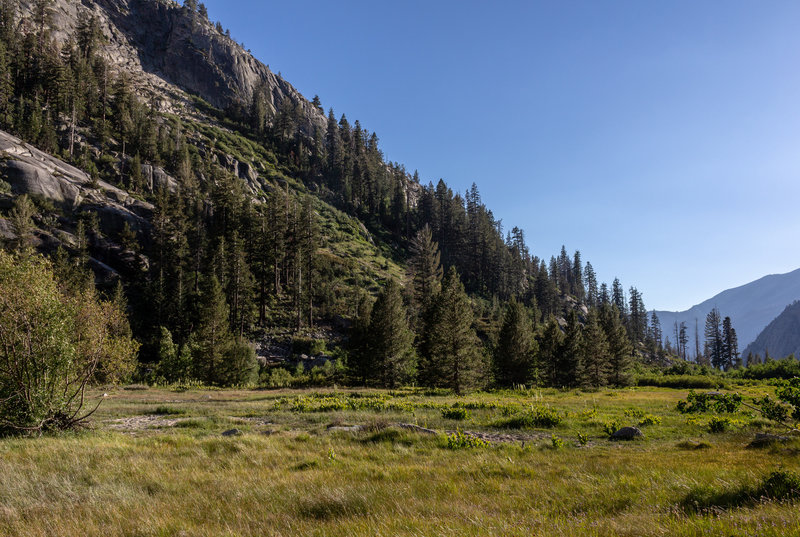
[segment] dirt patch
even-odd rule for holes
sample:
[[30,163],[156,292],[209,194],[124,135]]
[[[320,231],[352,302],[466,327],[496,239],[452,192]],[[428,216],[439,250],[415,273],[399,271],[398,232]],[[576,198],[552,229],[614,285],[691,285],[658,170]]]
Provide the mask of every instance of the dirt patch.
[[[466,435],[475,437],[491,443],[527,443],[551,438],[549,433],[499,433],[476,431],[470,431],[462,430],[461,433]],[[387,426],[410,430],[423,434],[434,435],[438,434],[438,431],[422,427],[414,424],[402,423],[394,423]],[[357,425],[353,426],[331,426],[327,428],[329,432],[337,431],[342,432],[357,432],[365,430],[367,427],[363,425]],[[447,434],[452,434],[457,431],[448,430],[443,432]]]
[[130,417],[111,420],[109,428],[116,430],[133,431],[156,428],[169,427],[173,427],[180,422],[190,419],[186,417],[167,417],[159,415],[140,415]]

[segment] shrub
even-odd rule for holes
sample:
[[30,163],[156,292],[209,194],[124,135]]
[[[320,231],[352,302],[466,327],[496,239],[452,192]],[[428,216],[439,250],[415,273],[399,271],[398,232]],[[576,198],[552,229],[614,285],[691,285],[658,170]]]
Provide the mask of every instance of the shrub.
[[293,379],[291,372],[281,367],[277,367],[269,370],[264,383],[268,388],[283,388],[291,386]]
[[460,430],[447,435],[447,448],[456,450],[454,449],[474,448],[478,447],[482,448],[490,446],[488,442],[480,438],[473,435],[462,433]]
[[609,420],[603,424],[604,431],[609,437],[615,433],[616,431],[620,429],[621,425],[618,420]]
[[661,418],[650,414],[641,417],[638,422],[638,426],[644,426],[659,425],[661,422]]
[[563,447],[564,445],[564,440],[554,434],[552,434],[551,437],[551,442],[553,449],[559,449]]
[[793,408],[792,415],[793,419],[800,421],[800,377],[796,377],[784,383],[776,389],[776,396],[782,401],[792,406]]
[[517,428],[551,428],[560,424],[563,420],[562,416],[556,411],[547,407],[536,406],[523,413],[513,415],[497,422],[495,425],[500,427]]
[[588,435],[578,432],[577,435],[578,443],[582,446],[586,446],[588,443],[589,439]]
[[232,386],[239,385],[247,385],[253,383],[257,379],[258,369],[258,362],[256,356],[255,350],[251,344],[245,340],[238,339],[231,343],[224,354],[223,370],[220,375],[220,380],[222,385]]
[[727,394],[719,394],[715,393],[703,394],[696,393],[692,390],[690,390],[686,400],[679,401],[677,405],[677,410],[682,413],[694,413],[712,410],[718,413],[732,413],[737,411],[741,405],[742,401],[742,397],[739,393]]
[[305,354],[311,356],[317,356],[327,353],[325,341],[317,339],[302,337],[297,337],[292,340],[292,352],[295,354]]
[[788,416],[788,409],[779,402],[774,400],[770,396],[766,395],[762,399],[754,399],[754,403],[765,418],[781,423],[785,422]]
[[88,290],[76,295],[68,295],[60,291],[54,278],[50,263],[40,256],[29,253],[15,255],[0,251],[0,341],[4,342],[0,350],[0,430],[7,432],[36,432],[74,428],[95,410],[83,411],[85,387],[101,374],[103,382],[116,382],[128,377],[133,370],[138,346],[131,338],[124,314],[116,305],[98,300],[93,291]]
[[624,415],[629,417],[638,418],[643,418],[645,414],[643,410],[637,409],[627,409],[624,411]]
[[465,420],[470,418],[469,412],[464,408],[452,407],[454,408],[445,408],[441,409],[441,413],[443,418],[447,419],[458,420]]
[[793,355],[782,359],[774,360],[760,364],[755,364],[746,368],[733,371],[730,375],[735,378],[739,378],[759,380],[768,379],[789,379],[800,376],[800,362]]
[[720,416],[712,416],[708,423],[708,428],[711,433],[720,433],[725,431],[732,426],[739,424],[739,422],[728,417]]
[[756,491],[758,496],[773,499],[784,500],[800,498],[800,475],[784,470],[777,470],[770,473],[763,481],[760,488]]

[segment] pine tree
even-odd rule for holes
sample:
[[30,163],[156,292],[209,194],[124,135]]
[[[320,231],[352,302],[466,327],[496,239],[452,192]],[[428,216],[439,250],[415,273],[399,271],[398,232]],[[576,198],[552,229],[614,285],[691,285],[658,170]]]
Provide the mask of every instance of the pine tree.
[[585,273],[586,289],[586,301],[589,307],[599,307],[600,300],[596,275],[591,263],[587,262],[584,273]]
[[741,368],[741,357],[738,348],[738,340],[735,329],[732,327],[732,323],[730,317],[726,316],[723,321],[722,326],[722,348],[724,359],[725,369],[729,369],[733,367]]
[[228,313],[228,308],[223,291],[218,279],[213,275],[205,279],[200,297],[198,326],[195,333],[196,339],[195,353],[193,357],[196,377],[210,384],[222,384],[224,376],[224,365],[225,355],[233,341],[229,328]]
[[376,377],[376,363],[371,348],[372,341],[370,331],[371,314],[373,305],[370,297],[367,293],[362,291],[356,302],[357,306],[356,313],[350,332],[349,347],[351,354],[349,365],[351,372],[362,384],[366,385],[368,380]]
[[647,315],[642,298],[641,294],[635,287],[631,287],[629,291],[629,302],[628,329],[631,340],[636,343],[644,341],[646,332],[647,322]]
[[556,357],[556,381],[555,385],[559,387],[573,387],[581,385],[583,382],[585,371],[583,359],[585,349],[583,339],[582,328],[577,314],[575,310],[571,310],[567,313],[563,345]]
[[533,328],[530,317],[522,304],[513,299],[507,305],[494,356],[494,371],[495,381],[502,386],[512,386],[520,384],[527,384],[538,379],[538,374],[535,362],[535,357],[537,353],[537,344],[533,336]]
[[651,338],[653,341],[655,346],[653,352],[661,349],[663,340],[663,332],[661,326],[660,320],[657,315],[655,310],[651,311],[650,326]]
[[173,341],[172,335],[168,329],[162,326],[159,330],[160,332],[158,346],[158,357],[157,374],[169,382],[183,382],[191,378],[192,365],[191,348],[189,344],[184,345],[179,348]]
[[23,248],[29,244],[34,226],[32,219],[36,214],[36,208],[34,204],[27,195],[21,195],[14,200],[14,204],[9,216],[10,216],[11,226],[16,236],[15,240],[18,248]]
[[573,280],[572,291],[574,295],[579,302],[583,302],[586,297],[586,291],[582,268],[581,256],[580,252],[576,250],[574,256],[572,270],[572,278]]
[[544,373],[546,383],[551,386],[559,386],[559,377],[558,362],[564,341],[564,336],[560,326],[555,316],[550,315],[538,340],[538,349],[539,347],[538,360],[539,367]]
[[617,309],[622,319],[627,321],[627,306],[624,294],[623,288],[618,278],[615,278],[612,284],[611,299],[612,303]]
[[440,255],[437,243],[433,241],[430,227],[426,224],[416,235],[412,241],[410,248],[412,255],[409,265],[409,269],[413,290],[414,304],[420,313],[429,308],[432,300],[440,291],[443,271],[440,262]]
[[597,309],[591,309],[588,314],[583,329],[582,339],[583,349],[582,361],[584,370],[583,383],[593,387],[599,387],[607,384],[611,366],[609,359],[609,348],[604,331],[600,325]]
[[600,321],[604,331],[608,345],[609,361],[610,370],[608,378],[609,382],[617,386],[624,386],[630,384],[630,368],[632,360],[633,350],[625,329],[621,322],[619,312],[616,307],[610,304],[606,304],[601,307],[600,314]]
[[472,307],[455,268],[451,267],[442,285],[442,292],[436,297],[434,309],[430,323],[425,329],[429,336],[430,345],[428,350],[429,355],[424,357],[427,364],[425,368],[426,376],[425,381],[437,386],[447,387],[460,394],[467,389],[480,386],[483,376],[483,360],[479,350],[479,343],[472,325],[474,318]]
[[401,287],[391,278],[374,304],[370,317],[368,336],[370,341],[369,348],[377,367],[382,385],[386,387],[394,387],[413,380],[416,372],[416,358],[413,346],[414,335],[409,327],[406,309],[403,303]]
[[712,366],[718,369],[725,368],[725,358],[723,352],[723,339],[720,327],[720,317],[719,310],[715,307],[707,314],[705,328],[705,349],[704,353]]

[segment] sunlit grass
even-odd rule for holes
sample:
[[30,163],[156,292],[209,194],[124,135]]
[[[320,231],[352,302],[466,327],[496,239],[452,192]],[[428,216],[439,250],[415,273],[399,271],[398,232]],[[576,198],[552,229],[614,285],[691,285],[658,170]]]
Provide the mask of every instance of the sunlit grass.
[[[289,411],[284,401],[310,396],[313,392],[121,390],[110,391],[91,430],[67,436],[0,440],[0,535],[40,536],[69,535],[137,536],[388,535],[795,535],[800,533],[800,509],[790,502],[764,501],[695,512],[684,508],[686,498],[706,490],[721,494],[757,485],[774,469],[800,471],[800,446],[797,441],[764,449],[748,449],[745,444],[766,424],[743,413],[735,415],[747,425],[715,435],[674,410],[686,391],[637,388],[586,393],[539,390],[468,395],[425,395],[424,391],[358,392],[405,404],[384,410]],[[389,426],[398,423],[414,423],[442,432],[455,429],[530,436],[484,447],[448,448],[447,438]],[[551,430],[498,429],[492,426],[503,414],[532,407],[549,408],[565,417]],[[658,416],[662,422],[644,427],[645,439],[623,444],[607,441],[602,424],[614,418],[629,426],[642,415]],[[109,429],[119,419],[143,416],[180,420],[176,425]],[[469,407],[468,417],[460,420],[447,419],[441,409]],[[360,425],[362,430],[331,432],[329,425]],[[566,441],[561,449],[552,449],[551,433]],[[588,446],[578,447],[577,432],[590,436]],[[328,394],[347,400],[352,392],[327,390]],[[241,434],[224,438],[220,433],[235,427]],[[770,388],[750,388],[754,394]]]

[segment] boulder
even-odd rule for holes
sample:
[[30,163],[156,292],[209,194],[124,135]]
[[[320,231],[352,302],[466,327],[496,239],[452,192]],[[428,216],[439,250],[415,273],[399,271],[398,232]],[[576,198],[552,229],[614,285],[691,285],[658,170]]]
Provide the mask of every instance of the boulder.
[[634,427],[623,427],[612,434],[610,438],[612,440],[633,440],[644,436],[642,432],[638,428]]
[[776,435],[767,433],[756,433],[754,440],[748,444],[747,448],[758,448],[769,447],[779,443],[784,443],[793,440],[789,437]]
[[238,429],[234,428],[234,429],[227,430],[222,433],[222,436],[228,437],[233,436],[240,436],[243,432]]
[[80,189],[75,185],[56,177],[45,168],[31,163],[18,160],[6,160],[0,166],[0,172],[4,178],[12,186],[12,192],[19,195],[23,194],[36,195],[49,199],[57,203],[73,205],[79,197]]

